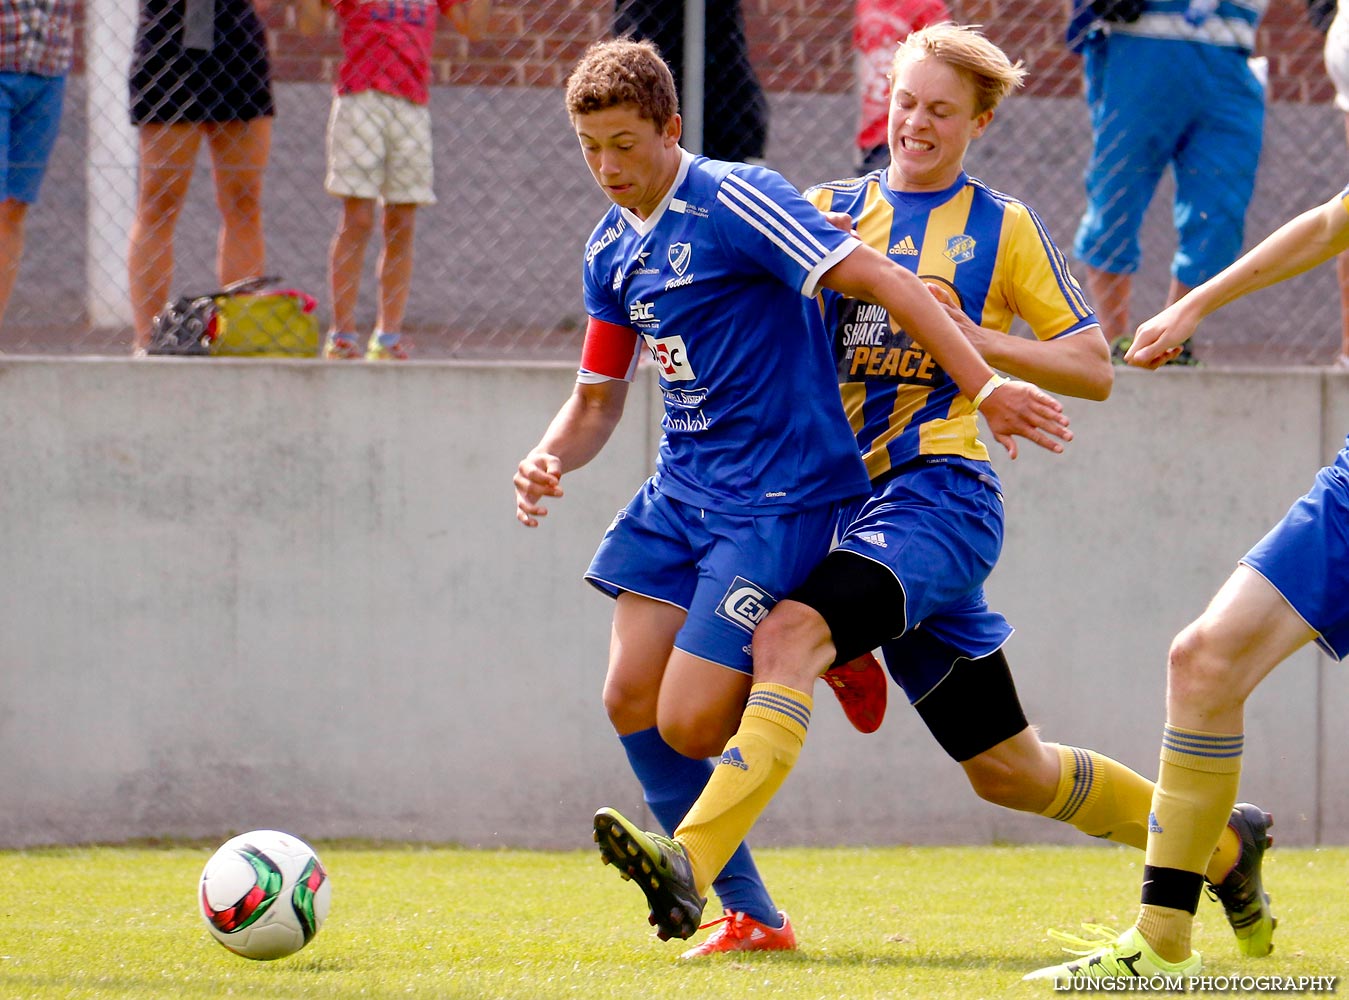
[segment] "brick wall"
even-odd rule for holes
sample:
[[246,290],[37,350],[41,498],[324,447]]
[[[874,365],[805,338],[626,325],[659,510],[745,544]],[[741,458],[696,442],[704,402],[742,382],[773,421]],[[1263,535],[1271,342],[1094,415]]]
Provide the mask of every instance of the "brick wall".
[[[438,34],[434,51],[434,82],[460,85],[561,86],[569,68],[587,44],[607,32],[612,12],[611,0],[495,0],[489,37],[472,44],[448,28]],[[742,0],[754,63],[767,90],[842,92],[852,88],[851,0]],[[1079,93],[1079,63],[1061,44],[1067,0],[947,0],[957,21],[983,24],[991,38],[1030,66],[1030,94],[1063,96]],[[1258,39],[1260,52],[1269,57],[1273,100],[1325,103],[1334,95],[1320,57],[1323,36],[1308,24],[1304,0],[1272,0]],[[332,26],[320,39],[305,39],[293,30],[293,9],[281,0],[275,0],[265,15],[272,30],[277,80],[331,80],[340,53],[337,32]]]

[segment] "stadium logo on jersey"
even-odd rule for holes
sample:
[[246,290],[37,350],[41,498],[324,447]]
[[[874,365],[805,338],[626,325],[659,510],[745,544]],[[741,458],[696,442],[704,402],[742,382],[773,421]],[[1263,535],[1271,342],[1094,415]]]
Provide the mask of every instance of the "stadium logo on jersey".
[[694,380],[696,376],[690,365],[685,344],[680,336],[657,338],[647,334],[642,334],[647,345],[652,359],[660,368],[663,376],[667,381],[673,382]]
[[626,230],[626,222],[621,217],[615,224],[608,226],[600,236],[587,247],[585,260],[588,265],[599,252],[613,243]]
[[889,250],[889,254],[893,256],[918,256],[918,251],[911,235],[906,235],[903,239],[893,244]]
[[773,597],[749,581],[737,576],[719,604],[717,614],[721,617],[752,633],[766,616],[775,602]]
[[965,263],[973,258],[976,244],[975,240],[966,234],[960,234],[949,238],[946,243],[946,248],[943,255],[955,264]]
[[673,243],[668,249],[668,260],[676,275],[683,277],[691,260],[691,243]]

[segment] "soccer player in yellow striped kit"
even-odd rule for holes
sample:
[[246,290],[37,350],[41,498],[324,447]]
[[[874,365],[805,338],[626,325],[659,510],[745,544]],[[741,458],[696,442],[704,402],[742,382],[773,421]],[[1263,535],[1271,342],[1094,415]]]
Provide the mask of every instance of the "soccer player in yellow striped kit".
[[[842,512],[836,549],[759,626],[753,638],[754,682],[742,720],[705,790],[671,838],[643,832],[611,808],[596,813],[595,831],[602,857],[643,888],[660,937],[689,937],[698,927],[708,883],[749,830],[797,761],[809,723],[814,681],[828,669],[879,647],[887,667],[942,747],[962,766],[976,792],[991,802],[1070,823],[1087,834],[1144,848],[1154,784],[1119,763],[1087,749],[1044,743],[1025,719],[1002,648],[1012,629],[984,600],[983,585],[1001,550],[1003,515],[1000,485],[978,434],[976,413],[934,361],[876,306],[826,291],[819,302],[831,332],[843,402],[871,476],[872,494]],[[1001,100],[1024,80],[1024,70],[976,30],[943,23],[910,35],[897,49],[893,66],[889,129],[891,165],[859,178],[825,184],[806,192],[817,207],[852,221],[860,239],[918,273],[992,367],[1060,394],[1104,400],[1113,380],[1108,348],[1094,314],[1041,221],[1026,205],[966,175],[963,163],[968,144],[987,129]],[[1259,873],[1271,819],[1255,806],[1236,806],[1207,870],[1245,954],[1267,954],[1274,925]],[[1014,316],[1028,323],[1034,338],[1008,336]]]

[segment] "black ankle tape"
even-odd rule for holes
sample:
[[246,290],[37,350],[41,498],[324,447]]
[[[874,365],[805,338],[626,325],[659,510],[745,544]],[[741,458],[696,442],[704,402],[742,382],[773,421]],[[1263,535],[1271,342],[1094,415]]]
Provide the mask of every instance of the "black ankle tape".
[[1149,905],[1185,911],[1192,915],[1196,913],[1203,885],[1203,874],[1178,869],[1145,865],[1141,902],[1145,905]]

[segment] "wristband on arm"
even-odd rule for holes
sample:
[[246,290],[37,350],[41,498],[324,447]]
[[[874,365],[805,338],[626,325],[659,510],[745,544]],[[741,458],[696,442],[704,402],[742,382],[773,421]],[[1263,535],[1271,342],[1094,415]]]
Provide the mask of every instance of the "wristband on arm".
[[972,400],[972,407],[977,412],[984,401],[997,389],[1012,380],[998,374],[994,373],[978,392]]

